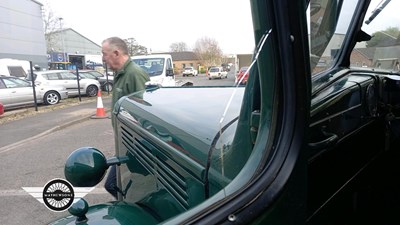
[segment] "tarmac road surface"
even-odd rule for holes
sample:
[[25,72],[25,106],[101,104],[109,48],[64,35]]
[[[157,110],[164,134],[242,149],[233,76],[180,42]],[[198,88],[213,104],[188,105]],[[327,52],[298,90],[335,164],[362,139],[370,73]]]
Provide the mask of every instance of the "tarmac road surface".
[[[71,125],[88,119],[92,116],[96,114],[97,106],[97,97],[82,102],[76,101],[74,103],[70,103],[56,107],[40,109],[37,113],[33,110],[35,109],[11,111],[0,117],[0,152],[8,151],[16,147],[23,142],[31,140]],[[111,111],[111,96],[103,96],[102,99],[103,104],[106,111]]]

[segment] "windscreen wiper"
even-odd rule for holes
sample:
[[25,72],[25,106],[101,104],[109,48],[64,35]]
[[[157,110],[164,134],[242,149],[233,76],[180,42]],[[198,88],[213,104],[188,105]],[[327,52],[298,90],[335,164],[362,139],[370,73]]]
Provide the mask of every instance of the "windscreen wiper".
[[378,5],[372,12],[372,14],[369,18],[369,19],[364,22],[367,24],[369,24],[387,5],[391,0],[386,0],[384,1],[382,0]]

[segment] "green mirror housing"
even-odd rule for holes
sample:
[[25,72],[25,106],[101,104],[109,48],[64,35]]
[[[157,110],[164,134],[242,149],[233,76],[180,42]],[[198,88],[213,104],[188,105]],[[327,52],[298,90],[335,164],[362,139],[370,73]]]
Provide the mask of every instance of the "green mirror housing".
[[78,149],[71,153],[66,162],[64,170],[65,177],[73,186],[78,187],[92,187],[99,183],[103,178],[109,166],[108,165],[104,154],[97,149],[92,147],[83,147]]
[[77,217],[76,222],[76,224],[87,222],[88,218],[87,220],[86,214],[88,211],[88,204],[85,200],[81,198],[76,203],[72,204],[70,208],[68,210],[71,214]]

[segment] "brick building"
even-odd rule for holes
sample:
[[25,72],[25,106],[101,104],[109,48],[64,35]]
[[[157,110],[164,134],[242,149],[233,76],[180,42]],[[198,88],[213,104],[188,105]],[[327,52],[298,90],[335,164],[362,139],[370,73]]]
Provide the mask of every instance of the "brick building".
[[351,54],[351,66],[358,67],[372,67],[373,65],[373,59],[375,52],[376,48],[357,48],[353,50]]
[[201,66],[203,66],[203,63],[195,53],[190,51],[185,51],[181,52],[168,52],[163,54],[169,54],[172,56],[174,69],[175,74],[179,74],[182,73],[183,69],[186,67],[193,67],[199,71],[201,71]]

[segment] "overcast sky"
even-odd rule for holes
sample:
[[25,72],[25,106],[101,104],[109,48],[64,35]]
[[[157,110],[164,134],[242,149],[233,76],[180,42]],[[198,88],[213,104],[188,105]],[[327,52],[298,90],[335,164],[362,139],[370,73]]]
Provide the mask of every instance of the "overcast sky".
[[169,51],[169,46],[175,42],[185,42],[189,48],[193,48],[196,41],[203,37],[213,38],[217,41],[225,54],[242,53],[252,53],[254,46],[254,41],[249,0],[153,0],[139,1],[117,0],[106,0],[102,1],[94,0],[39,0],[44,4],[49,5],[55,16],[63,18],[63,28],[72,28],[84,36],[99,44],[107,37],[116,36],[123,38],[133,37],[142,45],[153,51]]
[[[384,16],[380,15],[380,14],[369,24],[368,25],[364,23],[363,28],[367,33],[372,34],[373,32],[385,30],[386,28],[393,27],[400,27],[400,11],[399,13],[400,7],[400,0],[391,0],[383,10],[382,14],[384,14]],[[369,10],[365,18],[366,20],[371,16],[372,10],[374,10],[378,5],[379,7],[379,3],[384,2],[384,0],[372,0],[371,7],[370,5]]]
[[[252,53],[254,48],[254,40],[249,0],[148,0],[144,1],[124,0],[40,0],[44,5],[49,5],[55,16],[63,18],[64,28],[72,28],[99,45],[106,37],[117,36],[124,38],[135,38],[141,44],[154,52],[163,51],[169,51],[169,46],[175,42],[185,42],[191,50],[196,41],[203,37],[213,38],[217,41],[225,54],[244,53]],[[367,32],[371,33],[392,26],[400,27],[400,0],[392,0],[384,10],[386,15],[390,11],[391,18],[382,21],[379,16],[369,25],[362,28]],[[371,8],[375,8],[381,0],[372,0]]]

